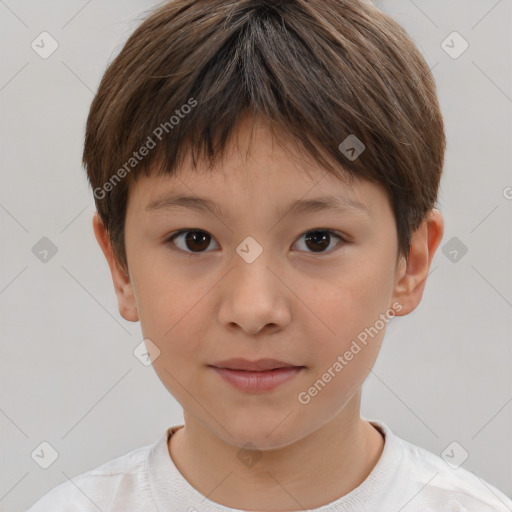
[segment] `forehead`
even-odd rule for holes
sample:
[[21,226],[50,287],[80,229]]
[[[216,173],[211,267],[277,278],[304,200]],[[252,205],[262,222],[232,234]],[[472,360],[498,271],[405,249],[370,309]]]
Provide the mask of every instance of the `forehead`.
[[[215,181],[230,181],[235,174],[250,184],[255,177],[262,178],[269,177],[269,173],[264,173],[265,169],[274,169],[280,166],[285,171],[293,169],[296,177],[300,174],[308,175],[313,178],[318,178],[319,173],[324,173],[312,156],[307,154],[292,136],[283,129],[273,127],[270,121],[261,115],[252,116],[248,113],[241,116],[237,124],[230,134],[222,154],[217,153],[214,165],[211,169],[203,158],[194,164],[190,150],[184,152],[184,157],[180,166],[173,171],[172,178],[177,182],[181,180],[205,181],[211,178]],[[159,175],[159,165],[156,161],[151,170],[150,175]],[[348,174],[340,168],[340,179],[348,178]],[[285,182],[288,173],[284,172],[279,175]]]
[[[208,167],[205,161],[198,161],[195,167],[190,152],[186,153],[180,167],[172,174],[162,174],[155,166],[149,176],[141,176],[131,186],[128,203],[140,210],[155,210],[158,205],[162,207],[177,203],[220,214],[223,208],[241,210],[245,206],[279,209],[282,213],[284,204],[289,206],[288,210],[294,212],[293,203],[303,210],[322,210],[321,201],[314,200],[322,198],[325,207],[333,209],[336,197],[340,204],[362,213],[366,209],[368,214],[376,203],[374,195],[382,190],[374,184],[351,175],[339,165],[339,174],[335,175],[324,168],[309,155],[288,134],[271,130],[269,123],[262,117],[252,118],[244,116],[228,141],[225,151],[212,168]],[[309,206],[303,204],[309,200]]]

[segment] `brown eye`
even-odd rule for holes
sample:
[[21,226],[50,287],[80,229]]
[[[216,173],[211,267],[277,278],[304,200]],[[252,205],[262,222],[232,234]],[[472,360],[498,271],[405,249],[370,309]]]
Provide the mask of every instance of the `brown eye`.
[[[213,238],[206,232],[199,230],[183,230],[170,237],[168,241],[174,244],[181,250],[185,252],[198,253],[205,252]],[[176,244],[175,240],[180,242]]]
[[[175,249],[189,255],[200,254],[204,252],[208,252],[208,248],[213,238],[206,231],[189,229],[187,230],[182,230],[172,235],[167,241],[177,248]],[[344,238],[329,230],[316,229],[305,233],[300,237],[305,239],[306,252],[315,253],[319,253],[332,252],[327,249],[335,247],[340,244],[332,244],[333,240],[337,238],[343,242],[347,241]]]
[[331,245],[333,237],[343,241],[345,240],[342,237],[329,230],[312,230],[302,235],[304,238],[307,249],[314,253],[321,253],[325,252]]

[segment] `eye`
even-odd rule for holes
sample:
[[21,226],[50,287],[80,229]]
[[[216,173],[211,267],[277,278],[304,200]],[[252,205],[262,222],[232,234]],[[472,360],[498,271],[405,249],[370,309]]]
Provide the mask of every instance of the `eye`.
[[[166,241],[175,245],[180,250],[191,256],[205,252],[213,238],[206,231],[189,229],[187,230],[181,230],[171,235]],[[306,247],[310,249],[314,253],[325,253],[327,248],[331,245],[333,235],[343,242],[347,242],[344,238],[330,230],[316,229],[304,233],[301,237],[305,237]]]
[[[212,238],[207,232],[200,230],[182,230],[172,235],[166,241],[178,246],[178,249],[192,255],[196,253],[206,252],[203,250],[208,247]],[[181,248],[178,243],[175,243],[175,239],[181,243]],[[190,252],[186,250],[190,248]],[[187,235],[184,238],[183,235]]]
[[311,249],[313,253],[324,253],[326,248],[330,247],[332,240],[332,235],[337,238],[343,242],[347,242],[344,238],[329,230],[318,229],[307,232],[300,236],[305,238],[306,246]]

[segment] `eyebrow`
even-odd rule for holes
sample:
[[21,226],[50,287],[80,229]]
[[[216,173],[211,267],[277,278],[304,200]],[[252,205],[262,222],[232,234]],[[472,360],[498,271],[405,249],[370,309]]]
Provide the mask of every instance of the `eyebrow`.
[[[309,199],[299,199],[292,202],[286,207],[278,210],[279,218],[289,214],[297,214],[310,212],[327,211],[339,212],[340,211],[357,211],[370,215],[367,206],[353,198],[343,195],[334,196],[330,195]],[[197,196],[193,196],[178,194],[172,194],[163,198],[151,202],[145,208],[146,211],[153,211],[163,209],[173,209],[179,207],[185,208],[201,212],[209,212],[222,218],[224,214],[220,205],[209,199]]]

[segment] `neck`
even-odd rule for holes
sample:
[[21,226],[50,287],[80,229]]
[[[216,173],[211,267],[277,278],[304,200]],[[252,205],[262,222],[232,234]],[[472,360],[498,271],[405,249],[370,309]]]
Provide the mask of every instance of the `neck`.
[[[380,432],[359,416],[359,396],[353,397],[354,403],[349,402],[342,412],[320,428],[308,435],[284,447],[255,452],[258,459],[252,464],[241,464],[239,456],[242,447],[228,444],[209,430],[201,423],[185,416],[185,426],[177,431],[169,440],[169,452],[177,468],[191,485],[210,500],[227,507],[249,510],[282,511],[317,508],[327,504],[349,493],[364,481],[376,464],[382,453],[384,441]],[[357,409],[357,415],[346,414],[352,409]]]

